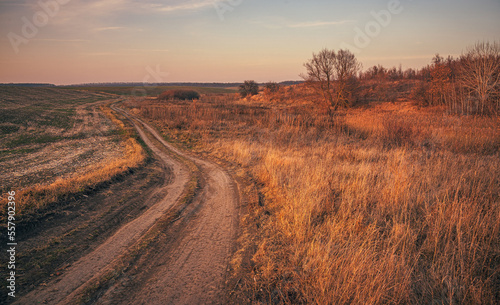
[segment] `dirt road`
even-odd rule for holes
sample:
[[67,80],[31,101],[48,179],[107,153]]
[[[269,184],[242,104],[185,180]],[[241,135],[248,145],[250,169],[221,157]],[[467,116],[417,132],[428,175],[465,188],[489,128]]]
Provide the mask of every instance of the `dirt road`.
[[224,282],[236,233],[237,217],[237,209],[239,198],[237,187],[229,174],[217,165],[194,157],[174,147],[168,143],[150,126],[134,117],[133,122],[140,136],[173,178],[169,184],[150,189],[143,195],[144,200],[153,201],[146,204],[147,209],[134,219],[124,224],[113,234],[92,251],[72,264],[56,279],[36,288],[15,303],[20,304],[70,304],[80,302],[82,295],[111,270],[125,256],[130,255],[130,250],[138,245],[143,237],[165,213],[179,205],[192,174],[183,160],[188,160],[196,164],[200,174],[199,188],[193,198],[180,209],[179,217],[165,228],[162,236],[135,259],[133,268],[127,268],[110,284],[105,287],[101,287],[98,295],[93,297],[90,302],[100,304],[201,304],[220,303],[223,296]]

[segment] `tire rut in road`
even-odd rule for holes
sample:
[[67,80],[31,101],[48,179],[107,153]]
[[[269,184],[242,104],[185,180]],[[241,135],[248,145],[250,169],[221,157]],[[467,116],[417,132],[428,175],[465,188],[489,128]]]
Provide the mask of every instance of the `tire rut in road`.
[[[124,255],[130,247],[137,243],[147,230],[178,201],[189,179],[189,172],[185,165],[171,156],[165,149],[193,162],[200,168],[204,181],[203,188],[193,203],[192,214],[183,213],[185,228],[179,231],[174,243],[161,245],[169,254],[168,258],[160,256],[164,261],[155,268],[148,268],[148,274],[143,276],[147,281],[135,284],[136,290],[128,295],[127,303],[138,304],[158,304],[173,303],[180,304],[217,303],[221,293],[236,231],[237,209],[239,197],[230,175],[215,164],[187,155],[163,140],[157,132],[146,123],[133,123],[147,146],[174,172],[174,180],[169,186],[165,197],[152,205],[147,211],[125,225],[93,251],[70,266],[59,279],[33,290],[16,303],[21,304],[45,303],[56,304],[69,304],[75,302],[88,285],[103,275],[104,270],[108,270],[120,255]],[[114,289],[110,289],[97,303],[116,303]],[[154,143],[147,135],[145,130],[155,139]]]
[[128,275],[99,300],[97,304],[117,304],[126,300],[132,304],[201,304],[220,303],[224,296],[224,290],[225,278],[236,235],[237,213],[237,206],[239,202],[239,195],[234,182],[230,175],[217,165],[189,155],[179,150],[166,141],[152,128],[143,122],[138,120],[142,125],[158,142],[169,150],[195,163],[200,170],[202,177],[201,189],[188,208],[181,215],[182,219],[177,228],[172,228],[164,243],[159,245],[144,257],[142,266],[137,266],[132,282]]

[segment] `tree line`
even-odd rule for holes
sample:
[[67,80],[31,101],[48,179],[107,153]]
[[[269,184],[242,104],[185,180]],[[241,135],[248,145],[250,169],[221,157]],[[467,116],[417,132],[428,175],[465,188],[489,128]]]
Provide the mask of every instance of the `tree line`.
[[313,57],[303,65],[307,72],[302,75],[308,86],[314,89],[322,98],[323,103],[331,111],[352,106],[360,101],[361,82],[367,82],[371,80],[385,81],[414,80],[412,98],[424,106],[446,105],[453,112],[464,114],[500,114],[500,43],[480,42],[467,48],[465,52],[458,58],[449,57],[445,59],[437,54],[432,60],[431,64],[419,70],[396,68],[387,69],[379,65],[371,67],[364,72],[355,55],[348,50],[341,50],[337,51],[324,49],[317,53],[313,53]]

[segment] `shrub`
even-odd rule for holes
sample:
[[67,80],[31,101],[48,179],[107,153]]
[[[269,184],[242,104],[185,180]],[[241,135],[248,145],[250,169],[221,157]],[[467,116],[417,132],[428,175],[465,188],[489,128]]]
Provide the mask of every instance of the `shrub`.
[[280,85],[278,83],[274,82],[270,82],[265,85],[265,91],[268,93],[275,93],[279,91],[280,87]]
[[160,94],[159,99],[160,101],[175,100],[175,99],[182,100],[191,100],[198,99],[200,98],[200,94],[196,91],[192,90],[180,89],[173,89],[171,90],[167,90]]
[[243,82],[245,83],[241,85],[240,84],[239,91],[240,95],[244,98],[245,97],[250,95],[250,96],[258,94],[259,89],[258,85],[255,81],[251,80]]

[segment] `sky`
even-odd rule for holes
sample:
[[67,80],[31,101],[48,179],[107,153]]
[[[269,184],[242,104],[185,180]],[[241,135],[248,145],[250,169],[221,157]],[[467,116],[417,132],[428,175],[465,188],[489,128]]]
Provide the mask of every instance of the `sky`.
[[300,74],[305,72],[304,63],[323,48],[351,50],[366,69],[378,63],[387,67],[419,68],[430,63],[435,54],[458,56],[469,46],[479,41],[500,41],[500,0],[361,0],[357,1],[321,0],[72,0],[0,0],[0,83],[36,82],[51,83],[60,85],[105,82],[240,82],[244,80],[271,81],[300,80]]

